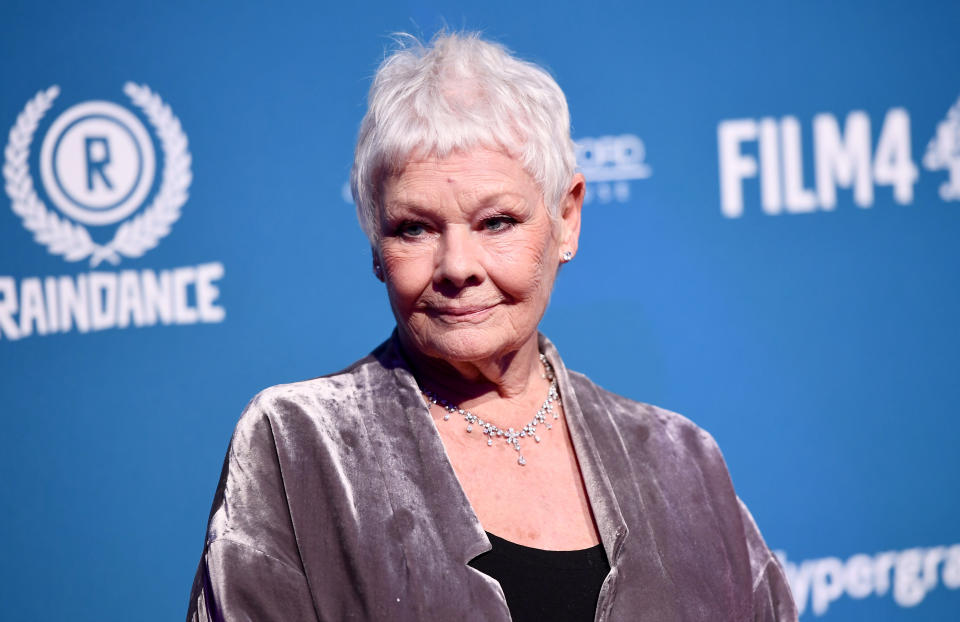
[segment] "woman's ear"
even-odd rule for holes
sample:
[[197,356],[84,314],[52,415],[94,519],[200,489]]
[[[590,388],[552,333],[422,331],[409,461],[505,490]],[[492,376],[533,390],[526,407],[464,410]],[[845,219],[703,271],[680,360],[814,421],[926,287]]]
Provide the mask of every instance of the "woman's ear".
[[384,282],[385,278],[381,262],[375,248],[371,247],[372,262],[374,274],[379,281]]
[[582,173],[576,173],[573,178],[566,194],[560,203],[560,222],[561,226],[560,245],[561,256],[568,262],[577,252],[580,232],[582,208],[586,190],[585,179]]

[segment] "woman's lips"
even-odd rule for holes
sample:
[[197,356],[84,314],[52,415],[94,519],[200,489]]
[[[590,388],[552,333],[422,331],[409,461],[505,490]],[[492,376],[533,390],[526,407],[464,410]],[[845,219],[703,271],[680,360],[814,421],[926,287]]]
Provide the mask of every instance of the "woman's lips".
[[450,322],[463,321],[473,321],[485,318],[494,309],[498,303],[493,304],[461,306],[433,306],[427,307],[427,314],[441,320]]

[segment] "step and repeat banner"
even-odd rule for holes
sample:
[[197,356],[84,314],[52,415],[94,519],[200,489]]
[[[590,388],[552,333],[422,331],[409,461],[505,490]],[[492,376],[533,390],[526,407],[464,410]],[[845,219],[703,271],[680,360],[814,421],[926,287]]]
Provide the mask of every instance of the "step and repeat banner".
[[580,167],[589,182],[580,252],[561,274],[542,328],[572,366],[613,391],[683,413],[714,434],[724,451],[737,489],[785,565],[803,620],[952,620],[960,618],[960,9],[956,2],[601,4],[372,2],[368,3],[4,3],[2,14],[0,118],[5,134],[0,202],[0,351],[2,390],[0,617],[11,620],[167,620],[183,618],[223,455],[240,410],[259,389],[341,369],[388,337],[393,321],[345,186],[370,78],[396,31],[428,37],[439,28],[476,29],[552,71],[569,98]]

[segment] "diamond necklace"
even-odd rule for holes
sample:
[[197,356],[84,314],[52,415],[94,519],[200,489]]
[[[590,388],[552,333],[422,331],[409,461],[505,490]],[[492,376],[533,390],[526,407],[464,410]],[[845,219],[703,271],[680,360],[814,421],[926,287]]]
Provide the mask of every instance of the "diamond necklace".
[[466,422],[466,431],[471,434],[475,425],[480,427],[483,435],[487,436],[487,446],[493,446],[495,438],[503,438],[519,455],[517,462],[522,466],[526,465],[526,460],[521,452],[520,439],[530,437],[537,443],[541,442],[541,438],[537,433],[537,426],[542,422],[548,430],[552,430],[552,423],[546,422],[546,416],[551,413],[554,420],[559,419],[559,414],[554,408],[554,401],[559,405],[561,401],[558,392],[556,376],[552,367],[544,355],[540,354],[540,361],[544,367],[545,373],[543,377],[551,381],[547,397],[531,421],[519,430],[512,428],[504,430],[493,423],[483,419],[465,409],[446,400],[427,390],[422,391],[423,395],[433,404],[440,406],[447,411],[443,417],[444,421],[449,421],[451,414],[461,414]]

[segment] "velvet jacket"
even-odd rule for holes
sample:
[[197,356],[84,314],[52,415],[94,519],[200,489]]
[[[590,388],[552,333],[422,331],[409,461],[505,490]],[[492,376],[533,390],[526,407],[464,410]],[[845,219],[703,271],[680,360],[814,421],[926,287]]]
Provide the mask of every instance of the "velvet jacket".
[[[211,512],[205,545],[190,597],[188,621],[306,621],[369,620],[506,621],[511,618],[499,583],[466,563],[492,547],[453,471],[431,416],[394,336],[371,354],[338,374],[266,389],[251,401],[238,423],[228,451]],[[682,416],[609,393],[582,375],[566,369],[552,344],[541,336],[541,348],[557,374],[564,411],[596,524],[611,568],[599,596],[595,619],[666,622],[676,620],[796,620],[797,614],[782,570],[733,488],[723,458],[712,437]]]

